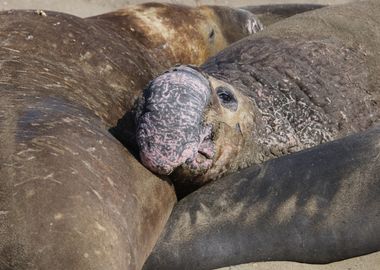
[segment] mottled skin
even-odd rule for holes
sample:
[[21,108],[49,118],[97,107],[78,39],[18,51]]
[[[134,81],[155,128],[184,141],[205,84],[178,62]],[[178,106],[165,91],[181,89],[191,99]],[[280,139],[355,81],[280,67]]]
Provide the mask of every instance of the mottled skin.
[[[380,2],[369,1],[325,8],[291,17],[281,22],[270,26],[262,32],[239,41],[210,59],[200,69],[197,74],[208,80],[205,84],[210,93],[210,103],[202,113],[203,120],[199,126],[199,130],[212,125],[211,135],[215,150],[213,155],[203,161],[212,164],[206,172],[197,170],[182,170],[183,165],[172,169],[174,181],[199,185],[246,166],[261,163],[266,160],[314,146],[373,126],[380,118],[380,94],[379,90],[380,58],[380,38],[377,33],[380,25],[377,15],[380,10]],[[173,130],[177,128],[166,115],[162,115],[161,125]],[[161,88],[170,89],[171,84],[168,80],[164,87],[154,87],[154,83],[149,86],[160,95]],[[167,143],[174,145],[184,145],[187,141],[180,138]],[[188,79],[183,79],[182,87],[192,89]],[[168,148],[157,149],[152,146],[155,151],[165,152]],[[202,144],[202,138],[198,137],[198,145]],[[139,145],[143,145],[144,138],[140,138]],[[150,156],[149,152],[143,149],[145,156]],[[155,132],[162,137],[167,133]],[[223,85],[223,91],[219,91],[219,85]],[[152,169],[156,172],[163,173],[158,169]],[[178,157],[183,154],[175,153]],[[150,164],[144,164],[151,168]]]
[[[210,140],[205,140],[205,138],[210,136],[211,127],[205,127],[199,131],[198,127],[202,121],[202,114],[209,102],[210,93],[208,87],[205,87],[205,78],[199,76],[195,70],[186,67],[181,69],[180,75],[174,70],[161,76],[152,82],[151,86],[144,93],[139,110],[136,117],[140,120],[137,138],[144,140],[139,140],[140,157],[144,164],[151,164],[152,169],[159,168],[161,174],[170,174],[172,169],[184,163],[189,159],[193,162],[185,165],[190,166],[200,167],[199,170],[207,170],[211,164],[203,164],[203,166],[198,166],[195,157],[199,151],[213,153],[212,145]],[[174,131],[169,127],[162,125],[162,115],[170,117],[169,121],[178,128]],[[185,80],[190,76],[189,83],[193,86],[189,88],[182,87],[184,78]],[[173,141],[178,139],[188,142],[185,144],[169,144]],[[171,82],[170,90],[164,87],[167,81]],[[157,96],[156,87],[163,89]],[[199,137],[202,137],[203,148],[199,143]],[[163,129],[167,129],[165,136],[161,136]],[[158,151],[163,148],[167,149],[165,153]],[[206,151],[208,142],[212,148]],[[180,156],[169,154],[166,153],[180,153]],[[150,154],[156,152],[159,156]],[[175,87],[177,83],[180,87]],[[198,148],[198,152],[193,150]]]
[[[143,86],[156,75],[177,62],[196,58],[169,57],[167,53],[155,50],[122,27],[122,17],[114,22],[109,14],[106,19],[98,18],[84,19],[62,13],[26,11],[8,11],[0,13],[0,56],[1,60],[0,81],[0,269],[56,270],[79,269],[83,270],[110,269],[140,269],[158,237],[176,200],[175,194],[171,184],[156,177],[142,166],[108,131],[133,105]],[[177,35],[194,37],[195,33],[184,28],[177,28]],[[144,34],[145,29],[136,27],[135,31]],[[167,47],[175,46],[168,40]],[[199,42],[194,38],[194,46]]]
[[175,207],[168,222],[153,251],[144,265],[143,270],[155,270],[194,269],[205,270],[251,262],[270,261],[292,261],[317,264],[333,262],[380,251],[380,126],[364,132],[353,135],[309,149],[271,160],[259,165],[247,168],[206,185],[183,199]]

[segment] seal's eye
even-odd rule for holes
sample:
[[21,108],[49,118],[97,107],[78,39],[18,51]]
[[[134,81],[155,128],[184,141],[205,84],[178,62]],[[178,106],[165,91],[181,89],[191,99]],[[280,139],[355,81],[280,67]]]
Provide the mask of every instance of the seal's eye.
[[219,92],[218,95],[220,99],[221,99],[223,103],[228,103],[232,101],[233,99],[233,98],[229,93],[223,92]]
[[236,111],[238,106],[238,103],[235,97],[232,92],[228,88],[221,86],[220,86],[216,88],[216,92],[219,99],[221,101],[221,105],[233,111]]
[[234,101],[236,102],[236,101],[233,95],[230,91],[230,90],[224,87],[221,86],[216,88],[216,91],[219,98],[223,103],[230,103]]

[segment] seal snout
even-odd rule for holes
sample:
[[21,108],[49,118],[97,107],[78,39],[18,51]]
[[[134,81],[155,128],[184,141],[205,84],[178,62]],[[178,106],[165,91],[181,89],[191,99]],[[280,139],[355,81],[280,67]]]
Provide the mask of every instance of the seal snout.
[[137,140],[140,152],[140,157],[143,164],[155,173],[168,175],[178,167],[182,165],[192,172],[203,172],[207,170],[211,167],[215,151],[212,139],[212,127],[203,123],[203,114],[206,107],[209,103],[211,92],[208,80],[199,72],[192,68],[185,66],[180,66],[165,73],[153,80],[145,90],[142,102],[139,106],[140,111],[137,115]]

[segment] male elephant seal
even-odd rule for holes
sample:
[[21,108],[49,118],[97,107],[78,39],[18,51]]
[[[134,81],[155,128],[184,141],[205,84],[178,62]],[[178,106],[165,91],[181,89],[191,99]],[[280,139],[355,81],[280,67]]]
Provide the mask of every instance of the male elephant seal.
[[279,156],[317,145],[370,127],[380,119],[380,64],[380,37],[378,33],[380,22],[377,15],[380,11],[380,1],[368,1],[324,8],[285,19],[282,23],[273,24],[263,31],[239,41],[210,59],[199,69],[187,66],[176,67],[153,80],[145,90],[138,109],[137,118],[137,138],[142,162],[151,170],[160,174],[172,174],[175,181],[199,185],[233,171]]
[[[0,269],[34,270],[55,269],[113,269],[140,269],[158,237],[176,200],[172,185],[158,178],[142,167],[124,147],[107,132],[132,105],[141,88],[155,75],[167,68],[163,63],[174,65],[179,58],[171,58],[150,48],[113,22],[97,18],[83,19],[73,16],[54,12],[16,11],[0,12],[0,128]],[[185,37],[189,32],[181,28],[177,33]],[[172,46],[169,39],[168,46]]]
[[162,235],[144,266],[143,270],[197,269],[201,270],[258,261],[294,261],[308,263],[328,263],[374,252],[380,251],[380,126],[368,131],[265,162],[264,164],[244,169],[205,186],[186,197],[176,205]]

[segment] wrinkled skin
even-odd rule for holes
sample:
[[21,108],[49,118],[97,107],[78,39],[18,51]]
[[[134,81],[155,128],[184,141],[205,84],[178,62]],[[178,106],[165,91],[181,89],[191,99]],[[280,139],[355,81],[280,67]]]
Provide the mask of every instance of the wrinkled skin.
[[[251,133],[255,116],[253,103],[243,96],[230,85],[222,81],[208,76],[190,67],[182,66],[171,70],[152,81],[145,91],[137,113],[137,139],[140,151],[140,157],[143,164],[153,171],[160,174],[171,174],[174,170],[174,175],[178,175],[179,181],[185,182],[198,176],[195,181],[200,184],[208,179],[214,179],[230,170],[236,170],[242,164],[234,163],[229,160],[231,156],[236,156],[244,149],[253,145]],[[227,98],[232,97],[232,100],[222,100]],[[215,147],[220,145],[224,147]]]
[[[214,152],[211,142],[211,128],[206,126],[199,127],[202,123],[202,113],[209,102],[210,93],[205,78],[198,76],[191,68],[183,68],[179,71],[173,70],[173,72],[164,74],[152,82],[151,86],[144,93],[141,110],[138,114],[139,124],[137,135],[140,150],[141,148],[140,156],[144,164],[151,164],[152,169],[156,168],[160,174],[170,174],[174,168],[184,163],[188,166],[202,172],[208,169],[211,165],[210,160],[202,163],[197,161],[197,154],[203,153],[206,158],[212,158]],[[191,88],[182,88],[184,80]],[[174,124],[177,128],[175,131],[167,127]],[[166,86],[169,81],[171,85],[169,90]]]
[[[174,181],[200,185],[243,167],[307,148],[371,127],[380,120],[379,66],[377,62],[380,58],[378,54],[380,41],[376,33],[380,23],[374,14],[380,10],[380,4],[373,0],[364,5],[354,4],[335,7],[329,7],[289,18],[282,24],[274,24],[265,31],[239,41],[206,62],[198,71],[193,71],[209,81],[202,86],[209,88],[209,103],[200,114],[202,118],[197,131],[191,130],[195,134],[200,134],[205,127],[211,127],[211,140],[214,146],[214,155],[206,158],[197,166],[189,168],[186,164],[195,162],[196,157],[192,156],[181,165],[166,170],[166,172],[174,171],[171,177]],[[158,124],[148,121],[149,116],[140,117],[138,134],[144,133],[141,129],[155,129],[155,133],[162,137],[166,134],[175,134],[180,120],[171,123],[171,116],[161,113],[163,128]],[[147,91],[170,92],[172,85],[168,79],[164,85],[155,85],[155,81],[161,81],[159,76],[149,87]],[[163,173],[148,161],[150,153],[144,152],[144,164],[154,172]],[[186,135],[167,143],[173,145],[187,145]],[[189,82],[193,79],[189,75],[187,79],[182,79],[182,88],[196,90]],[[162,152],[166,145],[156,146],[154,137],[151,147],[155,149],[155,156],[160,156],[156,147],[160,147]],[[199,136],[192,153],[198,151],[197,147],[202,144],[203,137]],[[191,116],[197,113],[188,106],[187,110]],[[220,85],[224,85],[224,91],[217,91]],[[359,19],[353,21],[346,19],[354,16]],[[141,146],[145,138],[138,138]],[[199,170],[207,165],[208,171]],[[177,153],[177,157],[181,158],[185,154]],[[365,31],[358,31],[369,24]],[[182,114],[175,117],[185,118]]]

